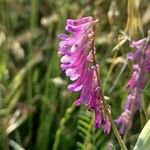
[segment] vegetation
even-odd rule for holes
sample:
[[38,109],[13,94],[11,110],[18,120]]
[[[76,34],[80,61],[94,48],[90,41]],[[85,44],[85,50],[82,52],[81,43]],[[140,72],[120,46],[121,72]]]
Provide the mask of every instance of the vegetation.
[[[109,135],[103,133],[102,129],[95,129],[93,125],[94,115],[90,112],[84,106],[80,107],[75,107],[73,102],[80,96],[72,93],[67,90],[67,83],[70,82],[61,71],[60,67],[59,58],[57,54],[59,41],[57,37],[59,33],[64,32],[65,23],[67,18],[79,18],[85,16],[92,16],[99,21],[96,26],[96,37],[95,44],[97,51],[97,58],[100,65],[100,73],[105,97],[111,110],[113,119],[116,119],[122,112],[127,95],[125,87],[127,81],[131,73],[131,65],[127,60],[127,53],[132,50],[129,46],[129,41],[131,38],[135,40],[143,37],[147,37],[150,24],[150,4],[149,0],[130,0],[126,1],[112,0],[78,0],[74,1],[68,0],[33,0],[29,1],[25,0],[0,0],[0,150],[6,150],[10,149],[15,150],[74,150],[72,149],[98,150],[121,149],[112,130]],[[149,81],[144,91],[142,103],[142,109],[138,111],[133,119],[133,125],[124,141],[128,150],[133,149],[137,141],[136,150],[147,150],[150,146],[148,142],[150,138],[149,125],[145,126],[150,117],[150,86]],[[135,2],[140,2],[138,8]],[[144,130],[141,134],[142,129]]]

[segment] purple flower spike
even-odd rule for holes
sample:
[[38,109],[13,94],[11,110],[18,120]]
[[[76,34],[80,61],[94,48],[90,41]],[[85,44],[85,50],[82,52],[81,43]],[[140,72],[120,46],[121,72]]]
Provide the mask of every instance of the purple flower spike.
[[124,107],[124,111],[118,119],[114,121],[120,126],[120,133],[122,134],[125,132],[126,128],[131,128],[132,122],[132,118],[136,111],[138,111],[141,107],[141,105],[142,93],[145,87],[147,80],[147,76],[149,72],[150,74],[150,45],[146,39],[143,39],[138,41],[133,41],[130,46],[131,47],[135,49],[134,52],[130,52],[128,55],[128,59],[132,61],[133,66],[132,67],[132,73],[131,77],[127,83],[126,87],[128,92],[128,94],[126,102]]
[[123,113],[121,115],[116,121],[115,119],[115,123],[117,123],[120,127],[119,133],[120,132],[122,135],[127,127],[128,127],[129,123],[129,117],[131,113],[131,111],[127,109],[125,109]]
[[94,46],[93,43],[95,31],[94,32],[94,27],[97,20],[95,20],[91,17],[84,17],[84,18],[73,20],[75,19],[67,19],[66,31],[70,32],[70,36],[63,33],[58,35],[58,37],[62,40],[59,44],[58,54],[62,55],[61,56],[61,68],[70,79],[70,80],[74,82],[69,85],[68,84],[68,89],[73,92],[75,92],[79,91],[80,93],[80,97],[79,99],[75,101],[75,106],[79,106],[83,104],[87,106],[89,111],[95,111],[95,128],[99,128],[103,127],[104,132],[109,133],[110,131],[110,123],[108,119],[103,110],[103,104],[101,99],[100,98],[99,92],[100,88],[98,84],[98,80],[96,76],[96,69],[97,69],[95,65],[93,65],[93,59],[92,50],[96,51]]

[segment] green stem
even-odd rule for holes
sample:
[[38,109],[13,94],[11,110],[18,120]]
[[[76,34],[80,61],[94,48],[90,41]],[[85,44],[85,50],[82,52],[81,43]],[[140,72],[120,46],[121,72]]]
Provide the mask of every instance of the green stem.
[[[101,81],[99,73],[97,66],[95,53],[94,52],[94,42],[95,44],[94,40],[95,40],[93,36],[92,45],[92,51],[93,61],[93,65],[97,67],[94,68],[96,68],[96,75],[98,80],[98,84],[100,88],[101,86],[99,93],[100,91],[100,96],[102,100],[104,106],[104,110],[109,119],[110,122],[114,133],[116,137],[121,148],[121,150],[125,150],[127,149],[117,129],[115,124],[114,123],[113,119],[109,111],[109,110],[106,100],[104,98],[104,94],[103,96]],[[95,24],[94,26],[94,35],[95,33]],[[97,22],[96,20],[95,23]]]
[[62,133],[65,127],[65,123],[70,119],[72,114],[75,109],[75,107],[73,103],[66,111],[64,116],[61,120],[59,126],[59,127],[56,133],[54,144],[52,149],[54,150],[58,150],[58,148],[60,140],[61,133]]

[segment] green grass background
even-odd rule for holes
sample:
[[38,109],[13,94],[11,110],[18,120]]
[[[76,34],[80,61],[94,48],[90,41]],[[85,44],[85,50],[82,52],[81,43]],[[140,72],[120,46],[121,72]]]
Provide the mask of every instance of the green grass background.
[[[76,149],[95,150],[120,149],[112,131],[110,135],[106,135],[99,129],[94,129],[93,124],[94,118],[92,112],[88,112],[84,106],[77,108],[73,105],[74,100],[78,98],[79,94],[70,93],[67,89],[67,84],[70,82],[60,70],[59,56],[57,54],[58,45],[59,41],[57,35],[65,30],[66,18],[79,18],[83,16],[92,16],[99,21],[96,28],[96,40],[95,44],[97,51],[97,56],[100,67],[100,72],[103,85],[103,89],[108,102],[111,108],[113,118],[117,118],[121,112],[127,95],[125,85],[130,75],[130,66],[126,60],[126,55],[130,50],[128,41],[115,51],[111,51],[119,42],[118,36],[122,34],[119,32],[124,30],[127,22],[127,1],[113,0],[34,0],[0,0],[0,150],[52,150],[72,150]],[[136,114],[133,125],[126,142],[128,149],[132,149],[140,132],[150,115],[150,106],[149,102],[150,96],[150,88],[149,83],[144,91],[142,110]],[[139,11],[143,28],[143,32],[146,37],[150,24],[150,4],[149,0],[142,0],[139,7]],[[140,33],[137,38],[141,37]]]

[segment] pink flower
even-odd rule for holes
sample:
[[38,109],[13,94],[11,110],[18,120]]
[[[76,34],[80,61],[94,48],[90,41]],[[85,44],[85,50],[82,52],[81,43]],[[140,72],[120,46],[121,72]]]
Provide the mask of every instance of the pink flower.
[[70,79],[70,80],[74,82],[69,85],[68,84],[68,89],[73,92],[81,91],[80,92],[80,98],[75,101],[75,105],[80,106],[81,104],[85,104],[88,108],[89,111],[95,110],[95,127],[101,128],[100,127],[104,126],[103,130],[107,133],[111,132],[110,131],[110,125],[109,121],[107,117],[103,111],[103,104],[100,98],[98,81],[96,75],[96,66],[93,65],[93,61],[92,50],[95,50],[93,43],[94,33],[94,28],[96,21],[91,17],[85,17],[80,19],[75,20],[71,19],[67,19],[67,24],[65,28],[67,31],[71,33],[69,36],[63,33],[58,36],[58,37],[63,40],[59,43],[59,48],[58,52],[61,56],[61,68]]
[[133,66],[132,67],[132,73],[131,77],[128,82],[126,87],[128,91],[128,94],[126,102],[124,107],[124,111],[118,119],[114,121],[120,126],[120,133],[123,134],[127,127],[130,128],[131,126],[131,121],[133,116],[131,115],[131,111],[133,115],[134,115],[136,111],[138,111],[141,107],[141,105],[142,93],[145,87],[147,80],[147,76],[149,72],[150,74],[150,45],[147,41],[147,39],[143,39],[138,41],[133,41],[130,46],[135,49],[134,52],[129,53],[128,55],[128,59],[132,61]]

